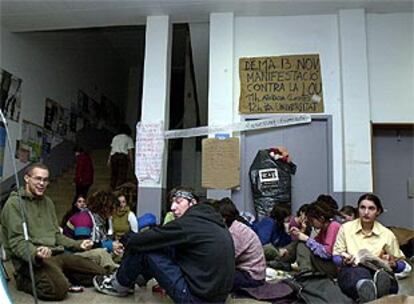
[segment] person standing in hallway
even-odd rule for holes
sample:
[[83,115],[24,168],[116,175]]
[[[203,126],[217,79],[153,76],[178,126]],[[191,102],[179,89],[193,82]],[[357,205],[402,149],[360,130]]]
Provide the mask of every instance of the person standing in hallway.
[[134,145],[133,141],[131,137],[131,130],[127,124],[121,124],[118,135],[117,135],[112,139],[111,148],[110,154],[108,158],[108,165],[111,170],[111,187],[113,191],[120,185],[121,185],[127,181],[128,170],[133,163],[133,153]]
[[[72,285],[91,285],[93,276],[106,273],[106,270],[88,259],[72,254],[65,253],[65,248],[75,251],[85,251],[91,249],[93,242],[89,240],[73,240],[63,235],[59,229],[53,201],[44,194],[49,183],[49,172],[48,167],[40,163],[36,163],[28,167],[24,176],[25,186],[11,193],[0,215],[2,242],[4,247],[14,266],[17,289],[28,293],[33,294],[29,271],[29,261],[33,262],[34,282],[38,299],[56,301],[64,299]],[[27,230],[23,228],[24,217],[27,225]],[[28,240],[24,237],[27,232]]]
[[74,201],[74,203],[79,196],[87,197],[88,192],[94,180],[94,172],[93,163],[91,158],[88,153],[86,153],[82,147],[76,146],[74,149],[76,161],[76,166],[74,182],[75,182],[76,190]]

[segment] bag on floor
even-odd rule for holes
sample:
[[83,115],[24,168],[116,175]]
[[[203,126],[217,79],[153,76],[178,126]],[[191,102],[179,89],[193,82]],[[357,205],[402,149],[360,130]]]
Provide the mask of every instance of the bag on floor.
[[265,282],[262,286],[247,288],[243,288],[237,292],[237,295],[242,296],[246,296],[261,301],[269,301],[273,303],[286,304],[290,304],[297,303],[298,299],[295,291],[289,284],[282,281],[277,281],[279,282],[273,283]]
[[347,297],[341,290],[339,286],[332,280],[328,278],[325,274],[319,273],[307,272],[297,274],[293,279],[286,279],[285,282],[289,284],[292,288],[296,290],[298,298],[307,304],[329,304],[333,303],[338,304],[353,304],[354,302],[351,298]]

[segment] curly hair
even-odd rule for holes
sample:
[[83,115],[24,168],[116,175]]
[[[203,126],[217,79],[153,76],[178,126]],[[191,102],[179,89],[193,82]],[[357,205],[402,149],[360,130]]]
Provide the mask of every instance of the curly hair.
[[340,214],[337,210],[333,208],[331,204],[327,203],[326,201],[318,200],[316,201],[311,203],[308,207],[307,211],[306,212],[306,216],[309,218],[307,219],[312,218],[318,220],[322,222],[326,222],[332,220],[336,215],[340,215]]
[[113,214],[115,210],[117,201],[118,201],[117,197],[111,192],[107,191],[98,191],[89,196],[87,202],[88,208],[91,212],[99,214],[102,218],[107,218]]

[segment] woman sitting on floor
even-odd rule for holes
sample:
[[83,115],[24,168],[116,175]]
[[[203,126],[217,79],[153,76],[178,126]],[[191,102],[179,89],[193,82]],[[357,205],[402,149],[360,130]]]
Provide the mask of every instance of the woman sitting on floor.
[[131,211],[125,196],[122,192],[116,193],[117,200],[116,203],[116,207],[115,211],[112,216],[113,227],[115,236],[116,239],[120,239],[124,234],[130,231],[137,233],[138,231],[138,223],[136,215]]
[[394,234],[387,228],[377,221],[378,216],[384,211],[380,199],[374,194],[368,193],[361,196],[358,201],[358,208],[359,218],[343,224],[338,234],[334,249],[334,261],[337,266],[341,267],[338,277],[338,283],[344,293],[355,300],[359,299],[359,303],[369,302],[388,294],[394,294],[398,292],[398,283],[395,278],[394,273],[403,271],[407,265],[404,261],[404,255],[400,249],[398,242]]
[[297,227],[291,227],[290,232],[296,240],[285,248],[279,249],[279,258],[269,264],[272,267],[277,268],[285,263],[291,263],[296,262],[300,271],[306,271],[321,272],[326,274],[331,277],[336,277],[336,268],[332,261],[332,252],[337,233],[340,227],[339,223],[333,220],[337,212],[324,202],[320,201],[315,201],[307,207],[306,214],[307,221],[310,227],[319,230],[314,239],[303,232]]
[[266,264],[262,246],[258,237],[252,229],[248,226],[246,224],[244,219],[240,217],[238,210],[232,201],[228,198],[223,198],[222,200],[216,201],[212,204],[215,208],[222,216],[229,230],[233,240],[235,249],[236,270],[233,285],[232,291],[236,291],[242,288],[256,287],[261,285],[264,283],[266,274]]
[[282,204],[275,204],[271,212],[269,217],[264,217],[261,221],[252,223],[252,228],[258,236],[263,246],[268,245],[272,245],[267,247],[272,247],[277,248],[282,247],[288,244],[292,241],[289,235],[286,230],[289,224],[290,218],[290,212],[289,208]]

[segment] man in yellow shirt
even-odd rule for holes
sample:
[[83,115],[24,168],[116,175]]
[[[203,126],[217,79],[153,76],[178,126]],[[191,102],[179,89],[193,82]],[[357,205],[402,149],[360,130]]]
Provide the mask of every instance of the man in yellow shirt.
[[395,236],[391,231],[376,220],[379,215],[384,211],[380,199],[374,194],[368,193],[361,196],[358,201],[358,208],[359,218],[344,224],[339,231],[334,247],[333,254],[333,259],[336,265],[342,267],[338,276],[338,283],[344,293],[355,300],[358,298],[360,303],[368,302],[376,299],[388,294],[398,292],[398,284],[393,274],[383,270],[375,271],[359,265],[355,265],[355,259],[362,250],[368,252],[374,256],[379,258],[384,262],[384,266],[395,272],[400,272],[405,268],[404,255],[400,249],[398,242]]

